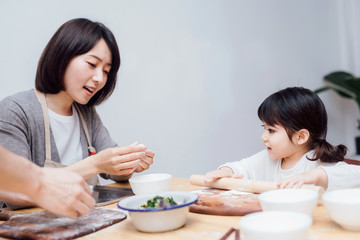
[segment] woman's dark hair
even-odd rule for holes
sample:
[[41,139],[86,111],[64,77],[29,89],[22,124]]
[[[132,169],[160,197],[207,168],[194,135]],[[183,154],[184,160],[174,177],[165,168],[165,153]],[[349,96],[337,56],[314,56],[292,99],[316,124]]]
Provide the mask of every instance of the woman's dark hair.
[[112,57],[111,69],[105,86],[94,95],[87,104],[88,106],[98,105],[109,97],[115,89],[118,70],[120,66],[120,57],[118,47],[115,38],[110,30],[102,24],[97,22],[93,22],[87,19],[80,18],[70,20],[62,25],[56,32],[48,43],[43,52],[39,61],[36,75],[35,84],[36,89],[44,93],[55,94],[65,90],[64,79],[64,75],[69,62],[75,57],[86,53],[92,49],[101,38],[103,38],[110,50]]
[[290,140],[294,133],[302,129],[306,129],[310,132],[309,145],[308,145],[310,149],[314,149],[314,154],[313,158],[307,158],[310,160],[315,160],[319,159],[323,162],[336,162],[343,161],[347,150],[346,146],[343,145],[333,146],[326,141],[327,127],[327,115],[325,107],[318,95],[308,89],[300,87],[294,87],[281,90],[271,95],[265,99],[258,109],[258,115],[261,121],[271,126],[278,125],[284,127]]

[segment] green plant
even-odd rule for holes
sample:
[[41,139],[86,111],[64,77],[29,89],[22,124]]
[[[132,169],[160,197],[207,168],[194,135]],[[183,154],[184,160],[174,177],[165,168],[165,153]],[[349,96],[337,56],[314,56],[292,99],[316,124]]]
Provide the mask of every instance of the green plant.
[[[324,79],[327,84],[327,86],[317,89],[313,92],[318,93],[328,90],[333,90],[341,96],[341,97],[355,100],[360,111],[360,78],[358,78],[347,72],[341,71],[336,71],[338,72],[333,72],[324,76]],[[360,131],[360,121],[358,118],[358,128]]]

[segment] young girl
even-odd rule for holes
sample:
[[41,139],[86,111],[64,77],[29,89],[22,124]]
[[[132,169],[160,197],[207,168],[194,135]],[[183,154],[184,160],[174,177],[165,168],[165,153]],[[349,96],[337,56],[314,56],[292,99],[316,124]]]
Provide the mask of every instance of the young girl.
[[282,90],[273,94],[264,100],[258,110],[258,115],[263,124],[265,130],[261,137],[265,145],[266,149],[248,158],[222,165],[217,170],[207,173],[204,181],[211,182],[223,177],[241,177],[246,179],[276,182],[280,188],[285,188],[300,187],[304,184],[315,184],[320,185],[329,190],[339,188],[360,186],[360,168],[357,166],[349,165],[343,162],[347,149],[344,145],[333,146],[326,141],[327,125],[327,115],[324,105],[319,97],[314,93],[307,89],[299,87],[295,87]]
[[118,180],[126,179],[134,172],[140,172],[149,168],[153,161],[154,153],[142,145],[137,143],[119,148],[111,138],[99,117],[94,106],[100,104],[110,96],[115,88],[117,75],[120,64],[120,56],[116,41],[111,31],[101,23],[79,18],[71,20],[65,23],[58,29],[49,42],[43,52],[38,65],[35,82],[36,89],[18,93],[4,99],[0,103],[0,144],[9,150],[32,161],[41,166],[52,167],[65,167],[70,170],[78,173],[92,185],[98,184],[97,174],[102,173],[102,177]]

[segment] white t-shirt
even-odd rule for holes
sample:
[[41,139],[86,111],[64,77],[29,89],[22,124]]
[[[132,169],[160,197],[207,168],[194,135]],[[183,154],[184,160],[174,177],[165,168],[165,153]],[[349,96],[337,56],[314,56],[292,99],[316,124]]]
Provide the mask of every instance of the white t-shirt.
[[303,156],[293,168],[285,170],[281,169],[281,159],[271,159],[266,149],[248,158],[245,158],[239,161],[225,163],[218,168],[225,166],[230,167],[236,175],[244,174],[244,179],[274,182],[276,183],[283,179],[288,178],[300,173],[303,173],[314,168],[321,167],[325,170],[328,176],[328,183],[327,190],[333,190],[343,188],[360,187],[360,166],[351,165],[344,162],[332,163],[327,163],[319,161],[309,161],[306,157],[312,158],[313,151],[310,151]]
[[62,165],[70,165],[82,159],[82,151],[80,141],[80,124],[78,114],[74,106],[72,106],[73,115],[69,116],[59,115],[48,108],[49,119],[51,128],[59,155]]

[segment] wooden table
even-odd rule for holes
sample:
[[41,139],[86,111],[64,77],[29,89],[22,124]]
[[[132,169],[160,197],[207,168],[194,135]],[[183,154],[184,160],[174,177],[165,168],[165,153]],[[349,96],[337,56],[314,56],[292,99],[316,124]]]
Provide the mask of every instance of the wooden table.
[[[241,217],[227,216],[218,216],[198,214],[190,212],[185,226],[179,229],[162,233],[145,233],[137,231],[133,225],[132,225],[130,217],[121,222],[89,235],[77,239],[85,240],[124,239],[130,240],[159,239],[215,239],[219,239],[232,227],[239,228],[238,223]],[[354,232],[345,230],[331,220],[326,210],[323,205],[318,205],[313,215],[313,222],[309,236],[309,240],[349,240],[360,239],[360,232]],[[201,189],[204,187],[195,186],[191,185],[188,179],[182,178],[173,178],[171,182],[170,190],[182,190],[189,191]],[[129,187],[129,184],[113,184],[109,186]],[[117,208],[116,203],[103,207],[106,208]],[[234,239],[234,234],[227,239]],[[25,210],[29,212],[34,210]]]

